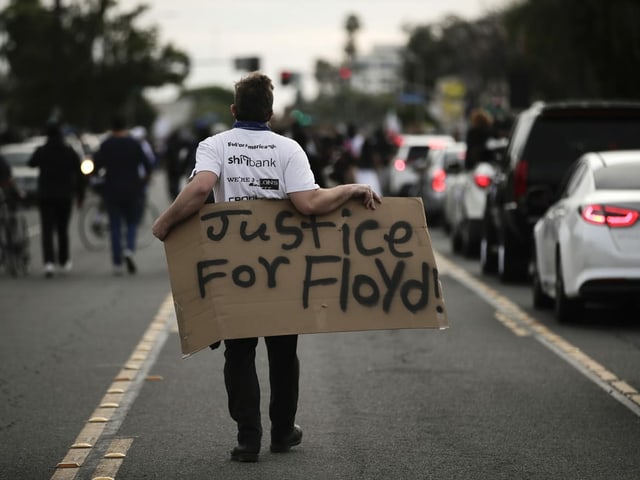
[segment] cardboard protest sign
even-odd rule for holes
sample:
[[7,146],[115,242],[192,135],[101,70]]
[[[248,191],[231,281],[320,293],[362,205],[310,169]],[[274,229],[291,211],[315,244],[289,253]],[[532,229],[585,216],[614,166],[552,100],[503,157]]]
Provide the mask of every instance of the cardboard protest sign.
[[221,339],[307,333],[414,328],[444,328],[448,326],[443,293],[426,223],[422,201],[418,198],[385,198],[375,211],[365,209],[360,201],[352,201],[327,216],[306,216],[299,214],[289,200],[253,200],[206,205],[194,216],[174,229],[164,242],[183,355],[189,355]]

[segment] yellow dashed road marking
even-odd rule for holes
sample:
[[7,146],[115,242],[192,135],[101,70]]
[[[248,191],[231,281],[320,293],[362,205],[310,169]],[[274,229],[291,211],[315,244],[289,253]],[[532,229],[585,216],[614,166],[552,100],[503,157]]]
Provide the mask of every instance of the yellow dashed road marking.
[[105,394],[65,456],[57,465],[51,480],[73,480],[81,469],[95,468],[92,479],[114,479],[117,471],[134,439],[114,439],[115,435],[142,386],[142,382],[149,378],[148,373],[165,341],[175,321],[172,296],[168,295],[133,352],[107,389]]
[[533,318],[521,309],[513,302],[485,284],[455,264],[436,252],[436,262],[438,268],[464,285],[496,308],[495,318],[506,327],[519,337],[533,337],[561,357],[635,413],[640,417],[640,394],[637,389],[626,382],[591,358],[578,348]]

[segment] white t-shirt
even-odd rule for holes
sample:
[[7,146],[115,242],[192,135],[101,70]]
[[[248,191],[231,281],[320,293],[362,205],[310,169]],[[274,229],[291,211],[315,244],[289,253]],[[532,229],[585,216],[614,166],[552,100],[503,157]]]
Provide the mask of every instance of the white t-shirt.
[[218,175],[218,181],[214,189],[215,202],[257,199],[285,199],[289,193],[318,189],[307,156],[299,144],[291,139],[268,130],[255,130],[236,127],[203,140],[197,148],[194,174],[201,171],[210,171]]

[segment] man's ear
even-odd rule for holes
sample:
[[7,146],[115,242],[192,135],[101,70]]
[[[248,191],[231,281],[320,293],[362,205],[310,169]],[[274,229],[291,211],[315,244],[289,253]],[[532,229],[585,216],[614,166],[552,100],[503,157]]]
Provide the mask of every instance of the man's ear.
[[237,113],[235,104],[231,104],[230,107],[230,111],[234,118],[236,117],[236,113]]

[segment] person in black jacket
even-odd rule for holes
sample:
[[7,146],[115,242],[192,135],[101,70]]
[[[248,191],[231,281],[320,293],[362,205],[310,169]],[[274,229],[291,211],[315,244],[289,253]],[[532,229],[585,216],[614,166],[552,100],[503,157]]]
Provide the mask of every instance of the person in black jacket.
[[[79,154],[69,145],[65,141],[60,126],[54,122],[46,126],[47,140],[45,144],[37,148],[28,162],[29,166],[39,168],[38,187],[38,204],[40,214],[42,249],[46,277],[51,277],[55,274],[56,263],[61,267],[63,272],[69,272],[72,267],[69,244],[69,226],[74,196],[77,202],[77,207],[81,206],[84,198],[85,184],[83,175],[80,168],[81,160]],[[54,236],[57,240],[57,255],[54,243]]]
[[465,169],[469,171],[473,170],[478,164],[489,159],[489,152],[486,145],[488,140],[493,136],[493,119],[490,113],[486,109],[479,108],[473,110],[470,115],[469,127],[466,137],[467,151],[465,159]]
[[[121,117],[115,117],[112,122],[112,132],[102,143],[94,156],[95,171],[105,170],[103,193],[109,218],[112,261],[115,275],[123,274],[123,259],[130,274],[134,274],[137,270],[133,257],[136,247],[136,241],[138,224],[145,199],[145,187],[152,169],[149,159],[143,150],[139,142],[130,135],[124,121]],[[126,244],[123,250],[122,239],[123,222],[125,227],[125,240]]]

